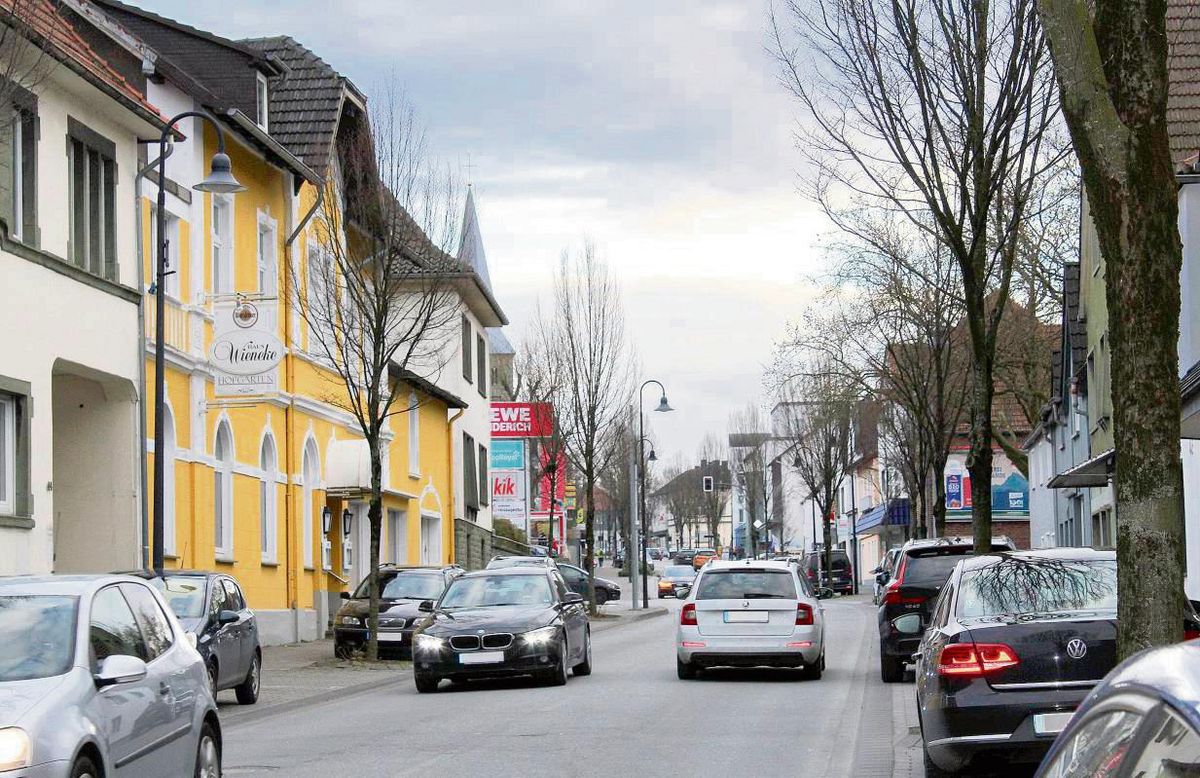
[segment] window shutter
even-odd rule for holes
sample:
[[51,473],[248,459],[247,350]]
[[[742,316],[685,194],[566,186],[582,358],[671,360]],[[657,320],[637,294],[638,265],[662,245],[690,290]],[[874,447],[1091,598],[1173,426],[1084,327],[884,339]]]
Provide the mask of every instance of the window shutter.
[[27,245],[36,247],[40,245],[40,235],[37,216],[37,143],[40,136],[40,119],[35,115],[26,115],[24,119],[24,130],[22,134],[23,150],[23,169],[22,174],[23,212],[22,241]]

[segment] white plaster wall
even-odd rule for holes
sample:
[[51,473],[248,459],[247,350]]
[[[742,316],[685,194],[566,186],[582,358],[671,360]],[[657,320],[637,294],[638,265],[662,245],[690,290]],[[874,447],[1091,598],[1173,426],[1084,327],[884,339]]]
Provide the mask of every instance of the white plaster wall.
[[1185,553],[1186,569],[1185,588],[1190,599],[1200,599],[1200,441],[1190,440],[1182,440],[1181,445],[1182,464],[1184,483],[1185,522]]
[[1053,443],[1044,436],[1039,436],[1037,443],[1028,451],[1029,475],[1030,535],[1032,548],[1044,548],[1056,546],[1057,521],[1054,491],[1047,486],[1049,479],[1056,475],[1053,471]]
[[1200,270],[1200,184],[1188,184],[1180,187],[1178,223],[1183,246],[1183,263],[1181,271],[1181,311],[1179,347],[1179,369],[1181,376],[1200,359]]
[[[446,347],[451,356],[434,381],[437,385],[464,400],[469,406],[454,425],[452,468],[453,473],[455,518],[465,518],[465,508],[462,466],[463,459],[462,436],[464,432],[472,436],[477,446],[481,444],[491,449],[490,401],[479,393],[477,379],[469,383],[462,377],[461,334],[458,330],[457,317],[452,327],[454,334],[449,340]],[[487,507],[481,506],[478,515],[478,525],[489,530],[493,527],[490,499]],[[460,310],[470,321],[474,334],[484,333],[479,321],[464,304]],[[473,334],[472,342],[473,376],[475,372],[475,339]],[[452,419],[459,411],[452,408],[448,413]],[[490,354],[485,375],[490,376]]]

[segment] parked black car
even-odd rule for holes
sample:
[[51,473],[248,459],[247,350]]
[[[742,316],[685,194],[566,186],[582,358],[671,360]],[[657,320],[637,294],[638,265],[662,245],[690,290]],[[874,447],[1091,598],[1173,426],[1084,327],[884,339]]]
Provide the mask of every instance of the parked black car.
[[695,557],[697,553],[697,549],[681,549],[675,552],[671,560],[673,564],[680,565],[692,565]]
[[[380,655],[407,657],[411,652],[413,631],[422,614],[418,610],[419,602],[439,598],[449,582],[464,572],[458,565],[440,566],[405,566],[383,565],[379,571],[381,587],[380,598],[378,647]],[[353,593],[341,593],[345,602],[334,617],[335,656],[347,659],[355,650],[362,650],[367,643],[369,607],[369,581],[365,578]]]
[[577,677],[592,673],[592,651],[589,620],[582,596],[569,590],[559,571],[530,567],[517,567],[470,572],[453,580],[436,604],[427,600],[419,605],[426,614],[414,636],[414,681],[419,693],[435,692],[442,679],[458,680],[531,675],[555,685],[566,684],[569,667]]
[[[558,568],[569,589],[579,594],[587,600],[588,580],[587,574],[583,569],[576,566],[559,562]],[[594,578],[596,603],[599,606],[611,601],[620,599],[620,587],[616,582],[600,577]]]
[[[829,564],[831,569],[826,569],[826,558],[823,551],[810,552],[805,555],[803,563],[803,570],[813,589],[818,591],[822,588],[827,588],[836,593],[853,594],[853,570],[848,554],[844,549],[832,549]],[[818,583],[818,570],[820,570],[820,583]]]
[[[1076,547],[963,557],[949,577],[935,605],[919,651],[916,672],[916,694],[928,776],[959,773],[979,758],[1006,764],[1038,762],[1091,688],[1116,666],[1117,575],[1115,553]],[[897,618],[896,628],[903,633],[921,617],[914,613]]]
[[[909,541],[902,547],[895,575],[884,589],[878,611],[881,657],[881,678],[886,684],[902,681],[905,666],[918,649],[933,604],[954,567],[964,557],[973,553],[973,539],[954,537]],[[1007,538],[997,537],[992,540],[992,551],[1016,550],[1014,544]],[[909,614],[918,614],[919,621],[906,620],[907,625],[916,626],[910,631],[901,631],[895,624],[896,619]]]
[[161,578],[149,573],[142,575],[158,588],[185,630],[195,635],[197,649],[204,660],[213,692],[233,688],[240,704],[253,704],[258,701],[261,683],[262,655],[257,621],[254,613],[248,606],[238,583],[229,575],[199,571],[166,571]]
[[1109,673],[1100,685],[1093,689],[1054,744],[1039,769],[1038,778],[1069,778],[1099,775],[1143,776],[1147,778],[1196,775],[1200,767],[1200,642],[1190,642],[1138,653]]

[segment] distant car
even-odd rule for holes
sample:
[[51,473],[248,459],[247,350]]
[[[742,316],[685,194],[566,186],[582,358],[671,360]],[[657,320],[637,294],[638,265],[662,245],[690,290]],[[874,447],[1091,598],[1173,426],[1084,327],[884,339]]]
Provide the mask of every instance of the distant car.
[[692,565],[695,556],[697,552],[695,549],[686,548],[676,551],[672,558],[672,562],[675,564],[683,564]]
[[496,555],[486,564],[486,569],[493,570],[514,567],[538,567],[548,569],[556,569],[556,560],[550,557],[536,556]]
[[710,560],[716,557],[716,549],[708,548],[706,549],[699,549],[695,551],[691,561],[692,565],[695,570],[699,570]]
[[619,569],[624,567],[625,559],[625,555],[623,551],[617,551],[614,555],[612,560],[613,566]]
[[[381,656],[407,657],[411,654],[413,630],[422,615],[418,610],[419,602],[426,600],[436,600],[443,592],[450,581],[465,571],[457,565],[437,566],[404,566],[384,565],[379,569],[380,591],[378,649]],[[345,658],[366,647],[369,615],[369,579],[364,579],[353,593],[343,592],[342,597],[345,601],[334,617],[334,652],[340,658]]]
[[691,565],[667,565],[658,581],[658,598],[669,597],[680,597],[683,592],[690,588],[696,577],[696,572]]
[[[587,599],[588,583],[588,575],[583,569],[576,566],[563,563],[559,563],[558,568],[569,588]],[[612,601],[620,599],[620,586],[615,582],[604,578],[594,577],[596,604],[600,606]]]
[[815,680],[821,677],[825,664],[823,609],[793,564],[769,561],[726,561],[714,560],[700,571],[681,609],[676,634],[677,674],[680,679],[694,678],[699,670],[723,666],[749,667],[758,666],[802,668],[802,677]]
[[197,649],[204,662],[213,696],[222,690],[233,689],[240,704],[249,705],[257,702],[261,686],[262,654],[257,618],[246,602],[240,586],[232,576],[219,573],[180,570],[164,572],[163,577],[148,576],[150,581],[161,593],[185,630],[195,636]]
[[[895,577],[888,584],[881,598],[877,616],[880,639],[880,668],[882,681],[886,683],[901,682],[906,665],[918,649],[934,603],[947,579],[960,560],[974,552],[972,538],[952,537],[909,541],[902,547]],[[917,614],[919,618],[914,631],[902,631],[896,628],[895,620],[909,614]],[[1008,538],[997,537],[992,540],[991,551],[1013,551],[1016,547]]]
[[650,560],[657,561],[664,559],[664,553],[661,548],[653,547],[648,549],[647,550],[647,554]]
[[[831,550],[827,569],[827,563],[824,551],[816,551],[806,554],[802,564],[811,586],[816,590],[827,588],[836,593],[848,595],[853,593],[853,570],[848,554],[844,549],[836,548]],[[821,574],[818,582],[818,570]]]
[[546,557],[550,556],[550,551],[546,546],[534,545],[530,545],[530,556]]
[[1114,669],[1096,686],[1071,718],[1067,727],[1056,739],[1037,773],[1038,778],[1073,778],[1077,776],[1135,776],[1139,778],[1158,778],[1195,776],[1200,765],[1200,642],[1195,641],[1138,653]]
[[558,570],[525,566],[471,572],[454,579],[437,602],[425,601],[419,606],[427,614],[414,637],[414,680],[418,693],[436,692],[441,679],[462,680],[530,675],[556,686],[566,684],[569,670],[579,677],[592,672],[592,650],[590,626],[582,595],[569,590]]
[[218,776],[221,769],[222,741],[217,712],[202,659],[161,595],[144,579],[126,575],[0,577],[0,774],[17,778],[71,778],[109,776]]

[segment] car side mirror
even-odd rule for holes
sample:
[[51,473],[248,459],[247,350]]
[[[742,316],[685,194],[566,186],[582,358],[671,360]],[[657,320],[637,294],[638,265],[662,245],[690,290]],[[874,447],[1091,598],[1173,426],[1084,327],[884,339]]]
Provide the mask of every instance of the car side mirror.
[[893,620],[892,626],[898,633],[906,635],[915,635],[920,633],[921,629],[921,619],[919,614],[914,613],[903,615]]
[[568,592],[563,597],[562,603],[567,605],[584,603],[584,597],[580,594],[576,592]]
[[677,596],[681,598],[686,598],[690,593],[692,587],[689,585],[684,585],[677,588]]
[[422,600],[418,605],[418,611],[425,613],[432,613],[434,609],[432,600]]
[[883,570],[881,566],[877,566],[869,572],[873,575],[878,575],[882,574]]
[[142,659],[129,655],[112,655],[101,660],[98,671],[93,674],[94,681],[98,689],[113,685],[129,683],[141,680],[147,675],[147,665]]
[[238,622],[240,618],[237,612],[230,610],[221,610],[218,615],[217,621],[219,625],[223,625],[232,624]]
[[350,592],[345,591],[341,591],[339,594],[339,598],[343,600],[350,600],[351,596]]

